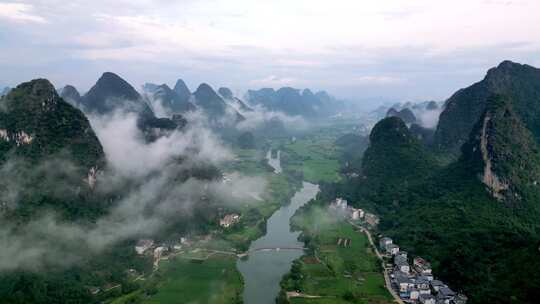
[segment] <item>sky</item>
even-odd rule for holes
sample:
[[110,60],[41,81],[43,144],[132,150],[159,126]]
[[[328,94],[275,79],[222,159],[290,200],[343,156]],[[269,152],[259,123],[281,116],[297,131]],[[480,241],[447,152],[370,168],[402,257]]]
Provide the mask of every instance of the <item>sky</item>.
[[0,0],[0,85],[13,86],[21,82],[40,77],[49,78],[58,88],[70,83],[83,92],[89,89],[104,71],[116,72],[137,88],[145,82],[174,84],[177,78],[183,78],[193,91],[202,81],[216,87],[228,86],[238,93],[249,89],[288,86],[326,90],[335,96],[361,102],[373,101],[444,100],[457,90],[482,79],[488,69],[507,59],[540,67],[540,1],[536,0],[376,0],[268,0],[124,0],[62,1],[58,0],[8,1]]

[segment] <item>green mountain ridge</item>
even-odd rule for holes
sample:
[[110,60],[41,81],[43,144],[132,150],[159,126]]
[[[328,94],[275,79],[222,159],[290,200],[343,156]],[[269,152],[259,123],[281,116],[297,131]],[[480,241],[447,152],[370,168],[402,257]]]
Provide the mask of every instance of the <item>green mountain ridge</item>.
[[[329,192],[342,196],[357,205],[377,212],[381,217],[380,232],[391,237],[405,250],[414,255],[419,255],[431,261],[436,275],[449,283],[452,288],[469,296],[469,303],[537,303],[540,287],[540,263],[536,258],[540,242],[540,192],[537,185],[540,172],[540,155],[535,137],[534,120],[522,113],[525,100],[529,100],[530,112],[536,111],[534,95],[526,99],[523,92],[506,95],[491,94],[480,100],[477,95],[464,95],[470,88],[455,94],[447,104],[445,118],[441,117],[437,136],[443,136],[442,131],[459,131],[464,120],[459,117],[449,120],[449,116],[459,112],[471,114],[470,107],[473,101],[481,101],[481,110],[463,142],[461,157],[443,168],[437,162],[437,155],[422,146],[398,118],[386,118],[377,123],[370,134],[370,145],[362,161],[363,178],[352,179]],[[529,88],[536,88],[540,83],[533,83],[535,79],[522,79],[521,73],[535,68],[506,62],[488,73],[489,82],[499,79],[503,85],[525,82]],[[487,85],[476,83],[473,87]]]
[[362,173],[371,184],[389,184],[394,183],[398,184],[407,183],[408,179],[421,176],[433,168],[435,162],[430,157],[420,141],[413,136],[403,121],[398,117],[392,116],[379,121],[374,127],[370,135],[370,141],[368,149],[365,151],[362,163]]
[[516,203],[522,200],[531,201],[531,198],[523,198],[527,193],[536,192],[540,189],[536,186],[540,178],[540,152],[531,132],[526,128],[514,112],[512,108],[512,102],[506,97],[499,95],[494,95],[488,98],[486,109],[473,129],[469,141],[462,146],[462,161],[471,163],[470,167],[478,174],[480,179],[496,199],[503,200],[509,203]]
[[[18,219],[25,220],[29,219],[45,210],[57,211],[66,218],[94,218],[104,213],[108,201],[93,201],[91,197],[99,172],[105,168],[106,162],[103,148],[87,119],[81,111],[59,97],[52,84],[46,79],[37,79],[19,85],[0,101],[0,174],[3,181],[0,185],[0,195],[13,201],[7,203],[12,205],[0,215],[14,220]],[[10,192],[15,190],[20,192],[18,196],[10,196]]]
[[67,152],[79,166],[89,169],[93,167],[104,167],[104,153],[101,145],[84,114],[58,96],[53,86],[47,79],[37,79],[19,85],[1,100],[0,123],[0,129],[4,130],[5,135],[1,145],[4,157],[8,153],[24,157],[33,161],[37,161],[58,153]]
[[487,100],[491,95],[496,94],[507,96],[510,100],[516,114],[520,117],[524,124],[533,134],[537,141],[540,137],[540,69],[528,65],[524,65],[505,60],[495,68],[490,69],[483,80],[456,92],[446,101],[444,110],[441,114],[438,126],[435,135],[435,146],[442,151],[447,151],[458,154],[461,146],[467,141],[468,137],[474,126],[486,108]]

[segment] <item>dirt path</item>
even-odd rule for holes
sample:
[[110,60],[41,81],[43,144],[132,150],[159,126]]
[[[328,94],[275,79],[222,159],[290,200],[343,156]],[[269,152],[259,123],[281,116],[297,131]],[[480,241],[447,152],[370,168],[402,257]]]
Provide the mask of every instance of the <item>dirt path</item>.
[[292,291],[294,292],[287,292],[287,299],[296,297],[303,298],[322,298],[322,296],[317,296],[305,294]]
[[366,229],[365,228],[350,221],[348,221],[349,223],[355,227],[360,229],[363,233],[365,233],[371,246],[373,247],[377,256],[381,262],[381,264],[383,268],[385,283],[387,289],[393,297],[396,302],[401,304],[405,304],[401,299],[399,296],[392,287],[388,273],[388,269],[387,269],[383,258],[373,240],[371,233]]

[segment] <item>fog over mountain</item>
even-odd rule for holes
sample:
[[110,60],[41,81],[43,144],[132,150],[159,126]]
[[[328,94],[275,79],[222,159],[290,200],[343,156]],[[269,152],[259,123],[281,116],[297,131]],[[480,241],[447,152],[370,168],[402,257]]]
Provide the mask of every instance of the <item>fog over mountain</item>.
[[[265,186],[265,181],[259,178],[247,178],[238,174],[225,188],[222,184],[221,175],[202,173],[215,165],[232,158],[232,154],[212,131],[206,127],[205,119],[199,115],[190,116],[186,129],[172,131],[151,142],[146,140],[138,126],[139,115],[121,107],[105,115],[93,114],[89,116],[90,123],[103,147],[106,164],[96,165],[97,171],[94,176],[93,190],[89,195],[104,198],[126,187],[130,190],[114,200],[103,217],[92,224],[65,221],[54,207],[20,226],[4,225],[0,230],[1,240],[0,271],[19,269],[38,269],[49,266],[68,266],[119,242],[135,237],[151,236],[159,230],[165,229],[176,216],[189,219],[202,196],[219,197],[222,203],[232,202],[261,193]],[[2,160],[0,168],[1,179],[10,183],[0,188],[0,201],[11,204],[7,208],[15,211],[21,206],[18,202],[30,192],[40,190],[25,182],[30,175],[39,176],[44,174],[46,184],[57,191],[46,194],[52,199],[71,200],[65,192],[74,192],[76,184],[70,183],[59,189],[65,178],[83,181],[81,177],[75,178],[80,165],[70,157],[61,157],[53,151],[38,160],[31,170],[21,171],[20,161],[12,157]],[[32,101],[34,106],[41,107],[42,100],[51,100],[48,96],[36,95]],[[42,121],[49,119],[53,113],[47,108],[37,120]],[[30,127],[21,123],[20,127],[41,139],[41,133],[34,133]],[[26,98],[23,87],[18,87],[14,96]],[[38,82],[26,91],[44,90],[36,87],[46,85]],[[65,107],[78,111],[63,101],[58,101]],[[64,121],[72,124],[70,116],[64,116]],[[87,156],[79,154],[78,157],[87,160]],[[26,144],[32,147],[33,143],[29,140]],[[14,147],[16,152],[24,147]],[[87,150],[78,153],[89,154]],[[8,102],[6,109],[11,109]]]

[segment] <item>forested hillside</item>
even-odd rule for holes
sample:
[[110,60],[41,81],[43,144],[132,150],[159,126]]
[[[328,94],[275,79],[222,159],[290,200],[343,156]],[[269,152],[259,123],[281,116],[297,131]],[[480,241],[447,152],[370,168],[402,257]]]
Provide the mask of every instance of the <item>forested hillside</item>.
[[[536,258],[540,241],[540,205],[538,179],[540,173],[538,147],[534,136],[540,131],[531,115],[536,107],[537,95],[526,95],[527,89],[507,95],[490,95],[482,98],[480,114],[465,110],[467,119],[448,118],[457,106],[478,107],[479,98],[466,99],[461,91],[449,100],[438,127],[438,141],[449,143],[447,153],[454,153],[451,148],[459,142],[457,134],[469,130],[458,160],[444,167],[434,161],[441,156],[441,149],[434,154],[413,137],[403,122],[396,118],[387,118],[379,122],[373,129],[370,136],[370,145],[363,158],[361,176],[327,189],[328,197],[342,195],[356,204],[377,212],[381,216],[380,231],[396,240],[404,250],[429,259],[440,277],[468,295],[471,303],[537,303],[540,287],[540,263]],[[535,72],[534,68],[505,62],[498,67],[508,73],[501,84],[523,84],[535,89],[540,83],[531,78],[524,78],[519,73],[515,80],[510,70]],[[464,127],[463,122],[476,116],[471,126]],[[456,96],[461,96],[460,104],[456,103]],[[492,70],[489,75],[500,72]]]

